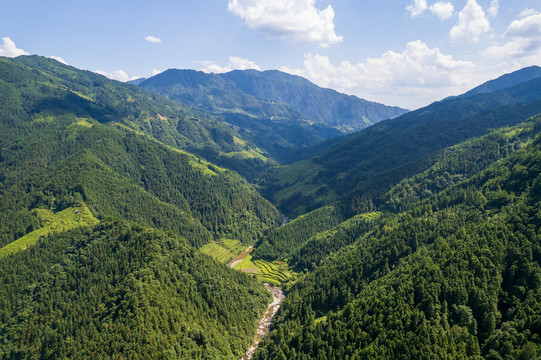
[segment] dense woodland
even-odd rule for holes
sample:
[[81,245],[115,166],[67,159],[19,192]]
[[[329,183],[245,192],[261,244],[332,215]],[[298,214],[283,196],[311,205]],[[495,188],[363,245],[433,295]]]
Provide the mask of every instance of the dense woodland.
[[[290,134],[296,126],[277,128],[263,117],[255,126],[248,113],[229,119],[192,109],[151,92],[33,55],[0,61],[0,248],[48,228],[46,213],[56,216],[84,207],[92,221],[68,229],[34,236],[37,242],[0,256],[0,359],[170,358],[191,359],[239,359],[252,342],[258,321],[272,297],[258,279],[227,267],[199,251],[206,244],[232,253],[253,245],[252,264],[280,270],[280,282],[287,296],[254,358],[263,359],[536,359],[541,353],[541,114],[541,81],[536,67],[494,80],[458,97],[450,98],[341,139],[316,144],[299,153],[300,162],[267,170],[303,140]],[[256,94],[285,84],[265,84],[261,77],[240,72],[239,86]],[[276,207],[294,219],[284,224]],[[269,130],[277,131],[268,140],[262,135]]]
[[[50,85],[52,94],[41,91],[30,75],[5,61],[9,70],[11,83],[3,82],[6,91],[1,92],[3,108],[0,129],[2,133],[0,163],[0,207],[0,245],[4,245],[39,227],[39,221],[32,209],[39,207],[50,208],[59,211],[81,200],[85,201],[98,216],[112,216],[142,223],[185,236],[192,244],[199,246],[221,236],[236,238],[247,243],[252,243],[263,235],[265,231],[279,221],[278,213],[270,203],[262,198],[247,182],[235,173],[211,164],[195,156],[160,143],[135,132],[102,124],[92,117],[99,111],[106,111],[110,105],[97,101],[89,103],[96,107],[94,112],[78,109],[79,97],[74,95],[75,100],[63,100],[53,107],[45,108],[41,105],[36,109],[36,97],[44,97],[39,101],[55,104],[59,97],[72,92]],[[128,92],[124,96],[137,96],[116,84],[113,90]]]
[[539,312],[541,247],[539,243],[540,207],[541,138],[537,136],[532,143],[468,179],[460,182],[421,202],[410,210],[397,216],[392,216],[358,238],[354,246],[336,255],[325,264],[292,285],[276,323],[275,329],[258,353],[258,358],[384,359],[391,358],[402,359],[485,358],[489,359],[520,358],[531,359],[541,350],[541,316]]
[[541,78],[536,78],[505,89],[471,96],[446,99],[392,120],[384,121],[347,137],[341,142],[308,159],[286,166],[274,168],[262,182],[264,194],[286,215],[293,217],[340,200],[346,206],[349,216],[362,212],[372,211],[378,207],[383,194],[396,184],[425,170],[438,160],[445,149],[468,139],[485,135],[489,130],[518,124],[541,112]]
[[255,280],[240,272],[229,269],[187,245],[185,240],[137,225],[106,221],[92,228],[81,228],[46,237],[37,246],[0,260],[0,359],[34,358],[61,359],[119,358],[130,359],[183,358],[202,359],[239,359],[250,344],[258,319],[270,298],[268,292]]

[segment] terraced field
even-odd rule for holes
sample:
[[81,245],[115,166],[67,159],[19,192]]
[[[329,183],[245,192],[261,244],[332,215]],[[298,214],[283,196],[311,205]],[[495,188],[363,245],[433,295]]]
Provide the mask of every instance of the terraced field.
[[237,255],[243,251],[245,246],[241,244],[239,240],[225,239],[220,239],[219,241],[213,242],[205,245],[200,249],[203,253],[212,257],[223,263],[227,263]]
[[280,269],[284,265],[279,265],[274,263],[270,263],[266,261],[262,260],[254,260],[253,262],[260,271],[256,276],[262,280],[269,282],[273,282],[277,281],[280,283],[286,280],[290,277],[290,274]]
[[279,285],[291,277],[292,273],[288,269],[285,263],[276,261],[272,263],[264,260],[252,260],[252,255],[248,254],[239,261],[234,263],[233,268],[255,276],[262,281],[268,283],[275,285]]

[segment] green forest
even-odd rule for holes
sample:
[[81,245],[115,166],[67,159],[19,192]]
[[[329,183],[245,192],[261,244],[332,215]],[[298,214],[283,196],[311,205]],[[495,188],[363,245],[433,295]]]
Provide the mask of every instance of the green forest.
[[539,233],[540,226],[541,140],[539,136],[524,148],[516,151],[507,158],[423,201],[406,212],[390,217],[359,237],[354,246],[333,256],[326,263],[291,286],[271,336],[265,339],[257,358],[388,359],[414,359],[475,358],[499,359],[512,358],[533,359],[540,349],[541,319],[539,309],[540,284],[538,280],[541,275]]
[[4,259],[0,262],[0,336],[2,340],[0,354],[2,358],[92,359],[97,358],[152,359],[160,358],[239,359],[250,344],[258,318],[265,308],[270,296],[258,282],[244,274],[227,268],[189,246],[185,240],[159,231],[119,221],[104,221],[92,228],[86,227],[47,236],[36,246]]
[[[152,82],[162,93],[179,95],[171,99],[132,84],[122,83],[39,56],[0,59],[0,359],[240,359],[253,342],[259,323],[273,297],[263,282],[279,287],[286,297],[252,358],[262,359],[537,359],[541,354],[541,78],[507,75],[468,92],[376,124],[350,135],[326,141],[313,130],[266,118],[265,108],[295,114],[283,97],[272,103],[266,90],[285,87],[289,79],[274,75],[269,81],[255,73],[235,73],[236,87],[224,86],[230,79],[193,74],[208,82],[203,89],[178,88],[179,72],[166,72]],[[299,80],[287,100],[299,106],[301,94],[314,90]],[[218,98],[231,101],[228,106],[240,107],[247,100],[247,108],[233,116],[217,108]],[[212,88],[221,90],[208,112],[201,101]],[[198,94],[198,106],[191,108],[182,101],[188,93]],[[248,90],[248,79],[261,87]]]

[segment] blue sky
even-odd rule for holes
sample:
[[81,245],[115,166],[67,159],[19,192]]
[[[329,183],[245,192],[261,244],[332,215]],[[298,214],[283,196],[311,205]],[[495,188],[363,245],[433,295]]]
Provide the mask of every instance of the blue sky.
[[277,69],[304,76],[317,84],[370,100],[414,109],[451,95],[457,95],[485,81],[529,65],[541,65],[541,3],[537,0],[212,0],[185,1],[181,0],[92,0],[3,0],[0,4],[0,57],[33,54],[54,57],[76,67],[96,71],[121,81],[139,77],[146,77],[169,68],[193,69],[215,72],[252,68],[262,70]]

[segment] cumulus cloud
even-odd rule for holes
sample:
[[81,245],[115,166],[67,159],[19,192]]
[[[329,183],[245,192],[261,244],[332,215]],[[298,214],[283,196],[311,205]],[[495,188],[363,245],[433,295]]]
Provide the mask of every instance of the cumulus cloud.
[[454,13],[454,6],[449,2],[438,2],[430,6],[429,10],[434,14],[440,18],[440,20],[445,20],[451,18]]
[[475,42],[479,40],[480,36],[490,31],[490,23],[482,7],[474,0],[468,0],[467,4],[459,14],[459,22],[450,30],[450,36],[453,41],[460,42],[466,41]]
[[152,76],[158,75],[159,74],[163,72],[162,70],[154,69],[152,71]]
[[488,9],[487,10],[488,15],[493,18],[494,18],[498,15],[499,9],[499,0],[492,0],[492,1]]
[[260,70],[260,67],[254,62],[247,59],[242,58],[238,57],[229,57],[229,64],[223,67],[219,65],[214,62],[206,62],[206,66],[201,70],[208,73],[221,73],[228,72],[234,70],[246,70],[251,69]]
[[445,55],[437,48],[429,48],[424,42],[417,40],[407,44],[406,49],[401,52],[387,51],[381,57],[368,59],[363,63],[352,63],[344,60],[335,66],[327,56],[309,54],[305,55],[304,67],[300,69],[292,69],[284,67],[280,70],[308,78],[319,86],[333,88],[343,92],[352,93],[361,97],[403,107],[414,108],[427,104],[427,99],[433,101],[468,88],[471,74],[473,67],[473,63],[454,59],[452,55]]
[[126,72],[122,70],[118,70],[114,71],[111,73],[106,71],[100,70],[95,70],[94,72],[107,77],[111,79],[123,82],[128,82],[126,81],[134,80],[140,78],[137,76],[132,76],[130,77]]
[[501,42],[490,46],[481,53],[485,58],[499,61],[507,66],[506,70],[511,71],[525,66],[534,65],[538,65],[541,59],[541,14],[532,8],[522,11],[518,19],[512,21],[501,38]]
[[532,37],[541,34],[541,14],[534,10],[530,9],[521,13],[521,18],[513,21],[509,26],[505,32],[504,36],[509,36]]
[[517,38],[501,45],[494,45],[490,46],[481,53],[487,58],[496,59],[515,58],[519,59],[525,54],[526,50],[530,47],[531,41],[530,39],[522,38]]
[[14,42],[8,37],[4,37],[3,39],[2,37],[2,42],[0,45],[0,56],[9,57],[16,57],[22,55],[29,55],[29,53],[21,49],[17,48]]
[[428,9],[428,5],[426,0],[414,0],[414,3],[407,6],[406,10],[410,12],[412,17],[416,17],[421,15],[422,13]]
[[326,47],[340,42],[343,40],[342,36],[337,36],[334,30],[334,9],[329,5],[324,10],[320,10],[315,7],[315,0],[229,0],[228,5],[228,11],[244,20],[247,26],[252,29],[256,30],[268,37],[281,38],[288,38],[297,43],[311,43],[316,44],[322,47]]
[[154,43],[160,43],[163,41],[159,38],[151,35],[149,35],[144,38],[144,39],[149,42]]
[[426,0],[414,0],[414,2],[406,7],[406,10],[410,12],[412,17],[414,18],[419,16],[426,11],[430,11],[431,13],[435,15],[441,20],[445,20],[450,18],[454,13],[454,6],[449,2],[440,1],[433,4],[429,6]]

